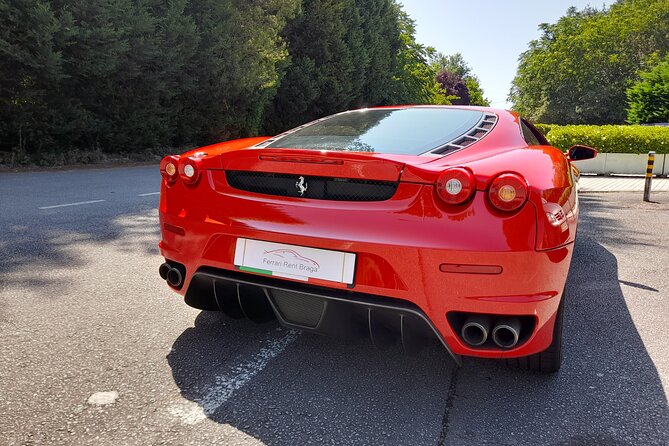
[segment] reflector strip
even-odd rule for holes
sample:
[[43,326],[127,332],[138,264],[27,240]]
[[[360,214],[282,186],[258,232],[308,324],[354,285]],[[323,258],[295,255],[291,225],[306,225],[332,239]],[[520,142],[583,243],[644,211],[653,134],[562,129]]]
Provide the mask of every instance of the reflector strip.
[[457,264],[440,264],[440,272],[452,273],[473,274],[490,274],[494,275],[499,274],[503,271],[503,267],[496,265],[479,265]]
[[165,230],[175,233],[182,236],[185,235],[185,230],[182,228],[165,222],[163,226]]

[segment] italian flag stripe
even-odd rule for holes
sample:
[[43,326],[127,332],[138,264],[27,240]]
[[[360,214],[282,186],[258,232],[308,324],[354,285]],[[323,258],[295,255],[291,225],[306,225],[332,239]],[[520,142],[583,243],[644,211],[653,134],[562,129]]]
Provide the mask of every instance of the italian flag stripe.
[[239,269],[243,271],[251,272],[261,274],[268,275],[272,276],[272,271],[268,270],[261,269],[249,267],[241,266],[239,266]]
[[288,278],[304,281],[310,281],[307,277],[289,274],[283,273],[274,272],[269,270],[255,268],[242,266],[237,266],[238,269],[242,271],[250,272],[277,277]]

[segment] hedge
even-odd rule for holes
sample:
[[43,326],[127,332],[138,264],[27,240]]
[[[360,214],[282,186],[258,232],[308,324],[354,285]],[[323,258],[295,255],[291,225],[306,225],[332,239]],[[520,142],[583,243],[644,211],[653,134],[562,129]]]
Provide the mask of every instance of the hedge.
[[534,124],[536,128],[540,131],[545,135],[547,135],[553,128],[560,127],[560,125],[554,124]]
[[659,154],[669,154],[669,127],[630,125],[605,125],[601,126],[587,125],[569,125],[563,126],[547,124],[537,124],[537,128],[544,133],[551,144],[563,150],[567,150],[571,146],[578,144],[590,146],[603,153],[623,153],[642,154],[652,150]]

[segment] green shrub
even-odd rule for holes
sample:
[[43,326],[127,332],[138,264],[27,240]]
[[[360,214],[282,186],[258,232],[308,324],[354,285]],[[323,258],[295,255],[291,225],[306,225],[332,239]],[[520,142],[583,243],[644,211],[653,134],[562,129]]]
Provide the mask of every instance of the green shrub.
[[556,124],[534,124],[535,126],[542,134],[547,135],[553,128],[558,127],[560,126]]
[[169,154],[179,154],[195,147],[189,145],[178,147],[155,147],[127,152],[123,151],[116,153],[106,153],[98,149],[89,151],[77,149],[72,149],[61,151],[50,150],[37,153],[29,153],[24,150],[16,149],[12,151],[0,151],[0,171],[7,169],[45,167],[43,168],[83,165],[107,164],[120,165],[139,162],[153,162],[157,163],[165,156]]
[[642,154],[652,150],[659,154],[669,154],[669,127],[626,125],[609,125],[601,126],[579,125],[568,125],[566,126],[552,126],[546,137],[553,146],[565,150],[574,145],[579,144],[593,147],[603,153],[623,153]]
[[628,122],[635,124],[669,122],[669,54],[665,59],[649,72],[645,73],[641,73],[641,80],[627,90],[628,104]]

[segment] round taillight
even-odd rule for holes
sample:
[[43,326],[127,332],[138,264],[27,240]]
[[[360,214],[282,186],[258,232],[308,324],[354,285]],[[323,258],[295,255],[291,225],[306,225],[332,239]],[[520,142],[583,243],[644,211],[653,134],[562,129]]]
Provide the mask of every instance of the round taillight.
[[178,169],[179,157],[175,155],[171,155],[164,157],[160,164],[160,170],[163,177],[168,183],[172,183],[176,181],[178,173]]
[[181,159],[178,167],[179,175],[184,182],[188,184],[193,184],[197,182],[199,178],[201,169],[201,162],[199,158],[189,157]]
[[524,178],[519,175],[512,173],[505,173],[498,176],[492,181],[488,194],[489,199],[492,205],[500,211],[509,212],[514,211],[522,207],[527,200],[528,196],[528,185]]
[[476,188],[476,181],[472,172],[466,168],[460,167],[446,169],[439,177],[436,183],[436,190],[438,195],[445,203],[453,205],[463,204],[469,200],[473,194]]

